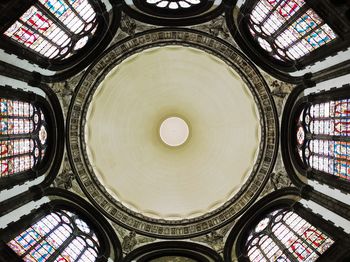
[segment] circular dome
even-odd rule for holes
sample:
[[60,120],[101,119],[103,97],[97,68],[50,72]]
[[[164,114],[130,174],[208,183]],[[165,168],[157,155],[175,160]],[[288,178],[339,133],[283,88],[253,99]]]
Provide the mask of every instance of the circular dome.
[[[90,105],[86,121],[85,139],[90,162],[99,180],[116,199],[132,210],[156,219],[186,219],[202,215],[222,205],[236,193],[249,175],[254,165],[259,146],[259,120],[253,97],[239,75],[224,62],[203,51],[187,47],[173,46],[150,49],[132,56],[113,69],[97,89]],[[189,125],[191,130],[191,138],[187,139]]]
[[[277,115],[268,87],[257,69],[234,47],[209,35],[193,30],[165,29],[142,33],[110,48],[83,76],[76,90],[68,115],[68,153],[72,160],[72,167],[77,174],[77,180],[90,201],[112,221],[141,234],[163,238],[187,238],[209,232],[233,220],[258,197],[274,164],[277,151]],[[183,144],[178,146],[165,145],[160,136],[160,127],[163,121],[171,117],[177,117],[184,120],[188,126],[189,136]]]

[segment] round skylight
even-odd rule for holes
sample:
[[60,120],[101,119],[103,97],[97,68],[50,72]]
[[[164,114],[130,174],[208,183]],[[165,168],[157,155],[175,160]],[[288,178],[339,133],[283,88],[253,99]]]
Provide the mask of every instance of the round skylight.
[[160,137],[165,144],[170,146],[173,147],[179,146],[185,143],[188,138],[189,134],[189,128],[187,124],[182,118],[176,117],[169,117],[163,121],[160,127],[159,132]]

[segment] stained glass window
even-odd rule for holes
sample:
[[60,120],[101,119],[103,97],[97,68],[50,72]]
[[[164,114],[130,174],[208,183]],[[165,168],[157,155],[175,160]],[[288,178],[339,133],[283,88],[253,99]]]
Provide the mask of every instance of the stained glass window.
[[65,59],[72,55],[74,51],[82,48],[94,34],[96,27],[96,15],[88,0],[38,0],[38,2],[32,6],[13,24],[3,33],[15,42],[30,49],[43,56],[52,59]]
[[179,9],[184,9],[189,8],[193,6],[197,5],[201,3],[201,0],[146,0],[147,3],[151,5],[153,5],[160,8],[166,8],[174,10]]
[[45,154],[47,147],[47,133],[44,115],[39,108],[30,103],[17,100],[13,100],[4,98],[0,98],[0,167],[1,177],[7,177],[24,172],[31,169],[36,165],[41,162]]
[[31,262],[36,261],[44,262],[44,261],[67,262],[75,261],[86,262],[94,262],[98,256],[99,250],[99,242],[96,235],[90,227],[74,213],[64,210],[54,211],[40,219],[39,221],[32,225],[8,242],[7,245],[25,261]]
[[304,0],[260,0],[254,7],[251,13],[248,26],[252,35],[263,49],[279,60],[286,61],[294,61],[306,55],[337,38],[335,33],[312,9],[308,8]]
[[249,234],[245,247],[249,260],[254,262],[283,261],[314,261],[326,251],[334,242],[330,237],[309,223],[297,214],[295,212],[284,209],[279,209],[270,213],[261,220]]
[[327,173],[338,177],[346,181],[350,181],[350,99],[344,99],[342,100],[337,100],[321,103],[313,104],[306,108],[300,116],[297,131],[298,149],[302,162],[313,169]]

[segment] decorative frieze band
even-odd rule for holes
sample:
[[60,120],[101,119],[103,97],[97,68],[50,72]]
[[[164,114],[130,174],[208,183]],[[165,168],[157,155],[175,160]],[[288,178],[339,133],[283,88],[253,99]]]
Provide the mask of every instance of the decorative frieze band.
[[[161,238],[185,238],[207,233],[235,219],[243,208],[247,207],[256,199],[263,187],[273,167],[276,156],[278,144],[278,119],[272,97],[264,79],[256,68],[234,47],[220,39],[199,31],[185,29],[159,29],[136,34],[132,39],[128,38],[110,48],[101,59],[90,68],[83,77],[75,92],[68,116],[68,125],[69,153],[72,166],[78,177],[78,181],[89,198],[104,214],[117,223],[138,233]],[[98,180],[93,171],[86,153],[86,147],[84,139],[84,129],[86,113],[93,94],[110,70],[114,68],[129,56],[147,49],[166,45],[180,45],[199,49],[209,53],[223,60],[237,72],[249,88],[253,96],[259,112],[261,129],[261,141],[257,160],[249,177],[236,195],[216,210],[196,218],[180,220],[166,220],[150,218],[130,210],[124,206],[110,195]]]

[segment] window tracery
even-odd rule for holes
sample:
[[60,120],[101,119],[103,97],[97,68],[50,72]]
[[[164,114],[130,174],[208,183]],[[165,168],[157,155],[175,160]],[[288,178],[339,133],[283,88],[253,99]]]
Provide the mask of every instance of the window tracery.
[[0,98],[0,166],[1,178],[6,177],[11,177],[15,175],[32,169],[39,164],[40,164],[44,157],[47,149],[47,127],[44,114],[40,108],[32,103],[4,98]]
[[199,0],[146,0],[147,3],[151,5],[155,5],[156,7],[169,9],[173,10],[190,8],[191,7],[199,4],[203,1]]
[[95,233],[87,224],[87,223],[74,213],[66,210],[58,210],[51,212],[30,226],[14,238],[7,242],[7,246],[10,248],[25,261],[49,261],[66,262],[71,261],[94,262],[98,256],[99,252],[99,242]]
[[294,212],[286,208],[283,209],[279,209],[269,213],[260,220],[249,234],[245,247],[246,253],[250,261],[314,261],[326,251],[335,241]]
[[336,33],[317,15],[315,11],[308,7],[304,0],[260,0],[255,5],[250,15],[248,26],[251,34],[259,44],[265,51],[269,52],[272,57],[285,62],[298,60],[319,48],[335,40],[337,37]]
[[350,99],[343,99],[339,100],[333,100],[326,102],[313,104],[308,106],[301,112],[298,123],[297,132],[297,148],[300,158],[305,165],[313,169],[332,175],[349,182],[350,180]]
[[57,59],[62,60],[68,58],[76,51],[85,46],[89,39],[93,36],[97,26],[96,19],[96,14],[87,0],[38,0],[38,2],[32,6],[14,23],[3,33],[15,43],[30,49],[38,54],[50,59]]

